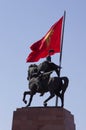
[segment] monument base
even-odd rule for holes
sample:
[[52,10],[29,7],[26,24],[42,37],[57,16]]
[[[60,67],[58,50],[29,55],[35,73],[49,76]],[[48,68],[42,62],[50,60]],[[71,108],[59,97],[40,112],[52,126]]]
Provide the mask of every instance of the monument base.
[[12,130],[75,130],[74,117],[69,111],[63,108],[57,107],[30,107],[26,108],[19,108],[15,111],[14,111],[13,115],[13,119]]

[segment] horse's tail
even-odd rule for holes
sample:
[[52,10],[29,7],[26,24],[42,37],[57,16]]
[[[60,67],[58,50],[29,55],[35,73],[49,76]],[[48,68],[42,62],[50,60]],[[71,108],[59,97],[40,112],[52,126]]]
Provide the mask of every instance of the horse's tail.
[[62,85],[63,87],[62,88],[63,92],[65,92],[68,86],[69,82],[69,81],[68,77],[61,77]]

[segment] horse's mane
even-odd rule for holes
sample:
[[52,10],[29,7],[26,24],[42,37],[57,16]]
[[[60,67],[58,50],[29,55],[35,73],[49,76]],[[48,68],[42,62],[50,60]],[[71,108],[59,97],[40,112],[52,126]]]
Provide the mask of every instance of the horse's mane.
[[32,64],[28,67],[38,67],[36,64]]

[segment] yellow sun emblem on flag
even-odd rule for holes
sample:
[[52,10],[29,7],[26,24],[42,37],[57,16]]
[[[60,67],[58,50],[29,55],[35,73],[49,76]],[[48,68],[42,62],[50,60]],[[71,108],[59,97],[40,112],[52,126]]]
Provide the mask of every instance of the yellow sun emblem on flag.
[[51,39],[51,35],[53,34],[54,30],[50,30],[46,35],[44,39],[46,42],[47,47],[48,47]]

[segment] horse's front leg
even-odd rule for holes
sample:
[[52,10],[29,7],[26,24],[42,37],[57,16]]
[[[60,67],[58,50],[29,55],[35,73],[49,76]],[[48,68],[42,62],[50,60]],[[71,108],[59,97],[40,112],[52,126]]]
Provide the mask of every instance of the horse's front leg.
[[47,106],[47,102],[56,95],[55,94],[53,91],[50,91],[50,96],[45,100],[43,104],[44,104],[45,108]]
[[30,95],[30,91],[25,91],[23,94],[23,101],[26,105],[27,103],[26,99],[25,101],[26,95]]
[[31,93],[28,105],[25,107],[29,107],[31,104],[33,97],[33,95]]

